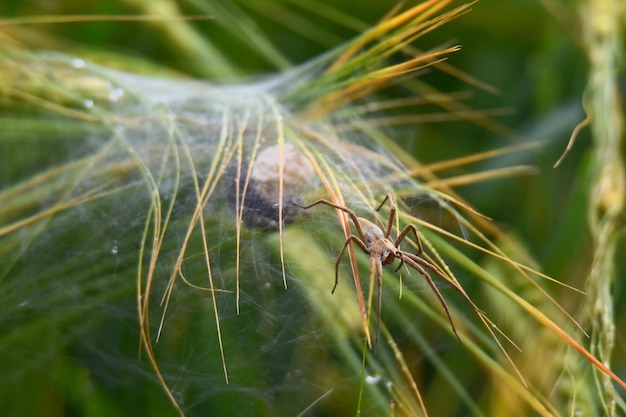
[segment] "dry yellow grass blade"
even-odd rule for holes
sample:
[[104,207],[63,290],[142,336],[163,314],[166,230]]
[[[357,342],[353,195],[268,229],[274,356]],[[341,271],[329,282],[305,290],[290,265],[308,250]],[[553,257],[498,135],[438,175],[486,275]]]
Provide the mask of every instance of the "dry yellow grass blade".
[[329,68],[326,72],[333,72],[344,66],[362,48],[369,43],[377,39],[413,19],[415,19],[414,23],[418,23],[428,18],[450,4],[452,0],[431,0],[420,4],[396,16],[388,16],[377,25],[367,31],[352,44]]
[[470,4],[460,6],[448,12],[436,15],[452,1],[445,0],[431,0],[416,6],[396,16],[390,16],[350,44],[339,57],[326,71],[321,77],[320,85],[326,82],[334,82],[336,86],[309,105],[303,113],[309,119],[316,119],[401,80],[412,73],[442,61],[445,55],[458,51],[459,47],[450,47],[415,55],[414,58],[403,63],[380,68],[375,67],[393,54],[402,50],[421,36],[453,20],[469,10]]
[[587,117],[578,124],[574,129],[571,134],[565,149],[562,154],[553,166],[555,169],[560,165],[572,148],[577,137],[581,130],[586,127],[590,125],[592,120],[588,115]]
[[212,20],[212,17],[204,16],[179,16],[169,17],[162,15],[71,15],[53,16],[48,15],[44,16],[33,16],[5,19],[0,19],[0,30],[6,26],[42,25],[47,24],[82,23],[89,22],[110,22],[114,21],[125,22],[149,22],[176,21],[180,20],[191,21],[201,21]]
[[437,162],[429,163],[421,167],[411,169],[408,173],[412,177],[420,175],[423,173],[432,173],[453,168],[457,168],[461,166],[478,162],[497,157],[511,153],[538,148],[543,145],[539,142],[528,142],[515,145],[513,145],[477,153],[469,155]]
[[276,126],[277,130],[276,135],[276,141],[278,148],[278,174],[279,178],[278,203],[279,240],[279,247],[282,278],[285,289],[287,288],[287,283],[285,267],[283,239],[284,221],[283,222],[284,208],[284,188],[285,156],[284,152],[285,142],[285,129],[283,116],[279,108],[279,104],[268,97],[267,102],[274,118],[276,121]]
[[[435,64],[442,61],[438,57],[459,51],[461,47],[455,46],[443,50],[425,54],[406,62],[399,64],[390,66],[374,71],[341,89],[337,90],[325,97],[318,104],[324,113],[329,113],[357,100],[389,86],[394,83],[400,82],[400,77],[411,72],[415,72]],[[314,118],[320,117],[318,113],[308,116]]]
[[434,189],[440,189],[448,187],[456,187],[465,185],[476,184],[480,182],[488,181],[511,177],[518,177],[524,175],[532,175],[538,172],[537,168],[529,166],[512,166],[509,167],[479,172],[442,179],[430,181],[424,184],[425,186]]
[[[325,190],[330,197],[331,201],[338,205],[343,206],[345,203],[341,189],[338,185],[335,171],[329,166],[325,158],[316,159],[306,147],[301,147],[303,152],[311,162]],[[372,348],[372,340],[369,328],[369,310],[366,306],[362,288],[353,241],[349,243],[348,250],[356,292],[364,333],[369,347]],[[336,213],[340,222],[344,235],[346,238],[351,234],[349,217],[346,213],[336,209]]]

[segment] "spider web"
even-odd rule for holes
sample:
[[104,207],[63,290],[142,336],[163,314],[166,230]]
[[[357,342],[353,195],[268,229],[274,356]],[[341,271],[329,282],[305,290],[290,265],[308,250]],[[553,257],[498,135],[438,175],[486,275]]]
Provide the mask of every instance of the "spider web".
[[[88,74],[108,88],[108,94],[81,102],[101,124],[81,139],[67,160],[39,166],[45,180],[63,190],[52,203],[45,225],[34,221],[27,227],[38,230],[36,239],[21,244],[23,248],[3,270],[3,277],[33,277],[10,280],[2,305],[17,307],[3,316],[12,329],[7,336],[11,360],[30,363],[30,371],[69,362],[78,379],[87,379],[100,388],[97,395],[159,396],[162,389],[149,360],[151,354],[170,395],[188,416],[209,408],[221,415],[296,415],[311,406],[306,415],[323,415],[328,404],[349,413],[359,401],[363,331],[360,310],[347,267],[341,267],[342,283],[332,296],[335,252],[343,240],[340,221],[331,209],[306,213],[292,204],[302,204],[331,190],[357,212],[370,213],[379,196],[390,188],[424,194],[384,149],[355,134],[338,136],[328,121],[301,121],[278,101],[284,79],[273,79],[236,87],[222,87],[205,83],[154,79],[107,70],[60,56],[43,57],[51,69]],[[364,415],[377,415],[394,400],[382,380],[392,380],[375,360],[364,369],[374,393],[361,401]],[[6,378],[20,384],[35,374],[17,369]],[[35,329],[45,327],[36,339],[42,350],[24,346]],[[141,349],[139,334],[142,329],[146,338]],[[137,322],[138,299],[142,319]],[[51,241],[59,242],[51,252]]]

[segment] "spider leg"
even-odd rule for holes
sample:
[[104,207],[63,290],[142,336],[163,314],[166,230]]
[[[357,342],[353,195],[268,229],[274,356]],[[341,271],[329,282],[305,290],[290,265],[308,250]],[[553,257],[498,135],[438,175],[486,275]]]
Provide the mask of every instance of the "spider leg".
[[395,205],[392,197],[391,192],[388,192],[384,198],[376,209],[376,211],[379,211],[381,209],[385,202],[389,200],[390,201],[390,205],[394,210],[395,212]]
[[340,262],[345,250],[351,241],[354,241],[365,253],[369,254],[371,252],[367,248],[365,244],[360,238],[353,234],[351,234],[345,241],[336,259],[335,266],[335,282],[331,292],[333,295],[339,283],[338,275]]
[[432,271],[447,283],[453,287],[457,292],[459,292],[478,314],[484,316],[485,314],[471,299],[463,289],[463,288],[459,286],[457,282],[454,281],[448,276],[439,270],[436,266],[429,262],[413,254],[401,251],[402,255],[427,268]]
[[376,212],[380,210],[386,201],[389,201],[390,211],[388,220],[387,227],[384,234],[385,238],[389,238],[393,224],[394,218],[395,218],[396,208],[393,198],[389,191],[380,204],[376,209]]
[[[426,279],[428,284],[432,288],[445,311],[452,328],[453,332],[459,341],[462,342],[458,334],[449,310],[448,306],[439,290],[428,273],[420,264],[422,262],[416,262],[416,258],[424,261],[416,256],[409,256],[409,253],[401,252],[402,258],[406,257],[405,262],[417,271]],[[452,281],[450,279],[446,277],[446,281]]]
[[[412,231],[415,237],[415,241],[417,245],[417,255],[423,252],[423,248],[420,240],[415,226],[411,224],[407,224],[404,228],[400,233],[395,241],[394,246],[400,250],[399,246],[406,237],[408,233]],[[400,257],[400,262],[398,266],[393,272],[397,272],[404,265],[404,261],[403,257]],[[400,251],[403,253],[406,255],[407,253]]]
[[338,205],[330,201],[324,199],[320,199],[308,205],[304,206],[297,203],[293,204],[303,209],[307,209],[320,204],[324,204],[347,213],[350,217],[361,239],[365,238],[361,225],[355,212],[352,210],[346,207]]
[[405,263],[403,259],[401,257],[400,260],[398,267],[397,266],[395,270],[394,269],[394,273],[399,271],[404,264]]
[[375,258],[375,265],[377,277],[377,315],[376,328],[375,343],[374,345],[376,350],[379,340],[380,330],[380,322],[382,310],[382,279],[383,267],[381,257],[373,255],[370,257]]
[[413,224],[407,224],[402,230],[395,241],[395,245],[398,249],[402,241],[405,239],[409,232],[413,232],[415,237],[415,241],[417,246],[417,256],[423,252],[423,248],[416,228]]

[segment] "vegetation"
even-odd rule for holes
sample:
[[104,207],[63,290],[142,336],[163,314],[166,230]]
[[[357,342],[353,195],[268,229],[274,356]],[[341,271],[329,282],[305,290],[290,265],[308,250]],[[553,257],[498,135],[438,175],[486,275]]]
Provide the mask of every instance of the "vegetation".
[[[626,361],[622,332],[626,309],[622,307],[624,176],[624,50],[626,7],[616,0],[474,2],[435,0],[391,6],[378,2],[259,0],[106,1],[42,3],[0,0],[0,252],[0,408],[10,416],[233,415],[380,416],[625,415]],[[348,211],[396,237],[408,225],[416,226],[420,241],[408,230],[393,265],[383,265],[382,290],[377,289],[377,267],[371,244],[346,239],[359,233]],[[394,221],[388,223],[392,199],[398,207]],[[301,208],[322,198],[333,203]],[[431,289],[419,266],[437,283]]]

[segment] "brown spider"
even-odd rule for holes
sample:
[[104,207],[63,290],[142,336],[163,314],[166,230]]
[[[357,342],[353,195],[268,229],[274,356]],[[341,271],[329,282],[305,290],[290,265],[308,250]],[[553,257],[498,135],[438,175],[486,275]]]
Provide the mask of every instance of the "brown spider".
[[[346,248],[352,240],[365,252],[370,255],[370,269],[374,263],[376,269],[377,289],[377,309],[376,344],[379,337],[380,319],[382,304],[381,294],[382,286],[382,272],[383,265],[391,264],[396,258],[401,261],[395,271],[399,270],[403,264],[407,264],[418,272],[427,280],[428,284],[434,291],[447,316],[456,337],[460,340],[447,305],[442,295],[425,268],[433,272],[457,290],[471,305],[480,315],[484,313],[474,304],[465,292],[456,282],[439,270],[436,266],[424,259],[419,257],[423,250],[416,228],[413,224],[409,224],[404,227],[394,242],[390,238],[391,231],[395,217],[396,209],[392,196],[389,192],[375,211],[380,210],[385,202],[389,200],[390,212],[385,232],[380,227],[368,220],[357,216],[353,210],[324,199],[319,200],[306,206],[297,205],[304,210],[319,204],[324,204],[347,213],[350,217],[359,235],[350,234],[345,241],[335,263],[335,283],[332,290],[334,292],[338,284],[338,272],[341,259]],[[399,246],[409,233],[413,231],[417,248],[417,253],[411,253],[401,250]]]

